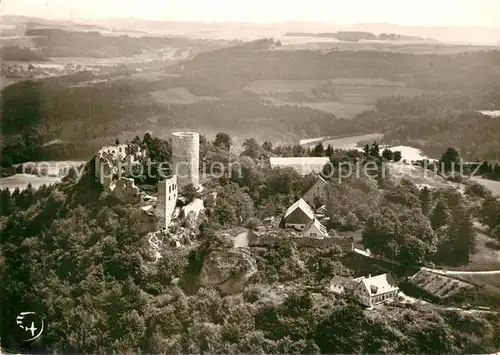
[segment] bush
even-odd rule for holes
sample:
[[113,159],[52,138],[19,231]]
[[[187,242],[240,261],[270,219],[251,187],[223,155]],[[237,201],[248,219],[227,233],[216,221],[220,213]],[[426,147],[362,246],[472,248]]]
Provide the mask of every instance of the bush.
[[257,230],[258,228],[261,224],[259,220],[257,218],[253,217],[249,219],[246,224],[246,228],[253,230]]

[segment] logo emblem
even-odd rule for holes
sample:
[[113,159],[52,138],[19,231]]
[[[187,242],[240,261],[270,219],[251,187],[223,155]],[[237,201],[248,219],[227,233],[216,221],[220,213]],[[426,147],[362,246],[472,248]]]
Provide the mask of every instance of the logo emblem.
[[26,342],[33,341],[40,337],[44,330],[44,323],[43,319],[34,312],[21,312],[16,318],[16,324],[23,330],[22,335],[23,333],[23,340]]

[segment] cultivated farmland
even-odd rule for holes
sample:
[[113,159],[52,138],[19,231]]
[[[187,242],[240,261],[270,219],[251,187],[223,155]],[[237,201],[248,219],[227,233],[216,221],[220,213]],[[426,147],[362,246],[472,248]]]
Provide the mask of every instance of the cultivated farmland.
[[[257,80],[246,85],[245,89],[258,94],[268,103],[279,106],[284,105],[293,105],[306,106],[318,110],[334,114],[341,118],[351,118],[364,111],[372,109],[377,101],[382,98],[399,95],[406,96],[412,96],[421,95],[424,91],[406,86],[406,83],[381,79],[354,78],[350,79],[344,78],[336,78],[329,80]],[[325,94],[325,86],[328,92]]]
[[187,89],[182,87],[177,87],[179,88],[174,88],[162,90],[154,91],[150,92],[154,99],[164,104],[191,104],[203,101],[209,101],[220,100],[216,97],[206,96],[196,96],[190,93]]

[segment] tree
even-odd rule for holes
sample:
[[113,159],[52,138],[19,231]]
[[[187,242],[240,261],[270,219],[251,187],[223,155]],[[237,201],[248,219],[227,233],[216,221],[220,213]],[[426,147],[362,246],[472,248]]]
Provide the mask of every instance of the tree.
[[232,227],[238,225],[238,220],[235,208],[226,201],[222,199],[215,207],[213,216],[215,221],[219,223],[222,227]]
[[488,196],[483,202],[479,212],[479,218],[483,224],[487,225],[490,229],[494,229],[496,226],[500,225],[500,201],[492,196]]
[[379,151],[379,146],[377,142],[375,140],[372,144],[371,148],[370,146],[369,155],[372,157],[379,157],[380,155]]
[[345,218],[344,223],[345,228],[352,231],[358,230],[360,226],[360,222],[359,220],[354,213],[350,212],[349,212]]
[[260,157],[262,152],[261,147],[254,138],[248,138],[250,139],[245,139],[243,146],[244,151],[240,154],[243,156],[248,156],[254,159],[256,159]]
[[401,151],[397,151],[393,152],[393,158],[394,162],[398,162],[402,159],[402,155]]
[[141,144],[141,140],[139,136],[137,135],[136,135],[131,142],[133,144],[139,145]]
[[420,191],[419,196],[420,203],[421,209],[423,214],[427,216],[429,214],[431,207],[431,201],[432,203],[431,197],[431,193],[430,189],[426,186],[424,186],[424,188]]
[[442,200],[440,199],[437,203],[432,212],[432,215],[430,216],[430,220],[432,228],[435,230],[439,229],[441,227],[449,224],[451,220],[450,212],[448,207],[446,203]]
[[262,148],[267,152],[272,152],[273,150],[273,146],[272,142],[268,141],[266,141],[262,144]]
[[217,132],[215,139],[213,143],[214,146],[229,151],[232,145],[233,141],[231,137],[228,133],[223,132],[219,132],[218,134]]
[[390,149],[386,148],[387,149],[384,149],[382,153],[382,157],[387,161],[392,161],[394,158],[394,154]]
[[329,143],[325,151],[324,156],[329,157],[333,154],[334,150],[332,146]]
[[197,190],[194,186],[193,184],[189,184],[187,185],[180,190],[181,194],[187,199],[188,203],[190,203],[194,201],[195,199],[199,197],[198,191]]
[[459,162],[460,163],[461,159],[459,151],[456,148],[450,147],[442,154],[440,161],[441,164],[443,168],[447,171],[453,170],[458,167]]
[[326,154],[325,153],[324,147],[322,143],[318,143],[314,148],[312,152],[312,156],[317,157],[322,157]]
[[363,149],[364,152],[366,156],[369,156],[370,154],[370,146],[369,144],[365,144],[364,148]]

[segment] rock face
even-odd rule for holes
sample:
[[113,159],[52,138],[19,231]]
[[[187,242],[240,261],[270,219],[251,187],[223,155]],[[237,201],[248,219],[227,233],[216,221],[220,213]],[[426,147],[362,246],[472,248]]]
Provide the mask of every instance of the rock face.
[[257,266],[255,260],[250,256],[249,252],[243,249],[224,249],[220,248],[210,252],[205,259],[199,278],[200,285],[207,287],[216,287],[222,294],[227,295],[240,292],[244,289],[245,285],[249,278],[257,272]]

